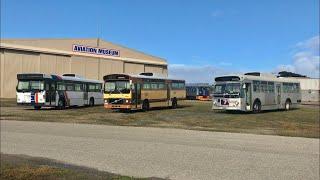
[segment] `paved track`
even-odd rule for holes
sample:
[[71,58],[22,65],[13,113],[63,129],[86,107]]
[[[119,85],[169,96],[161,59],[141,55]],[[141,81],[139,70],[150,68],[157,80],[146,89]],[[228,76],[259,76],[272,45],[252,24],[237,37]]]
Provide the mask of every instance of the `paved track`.
[[54,159],[70,163],[99,169],[124,175],[143,177],[158,177],[174,179],[319,179],[319,139],[285,137],[230,133],[208,132],[194,131],[173,129],[125,127],[98,125],[54,123],[42,122],[1,121],[1,152],[11,154],[23,154]]

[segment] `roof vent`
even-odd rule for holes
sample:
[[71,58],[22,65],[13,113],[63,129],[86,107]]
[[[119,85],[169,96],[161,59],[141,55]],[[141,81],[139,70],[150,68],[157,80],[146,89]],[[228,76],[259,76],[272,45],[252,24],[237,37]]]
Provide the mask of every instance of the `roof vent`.
[[145,73],[141,73],[138,75],[149,76],[153,76],[153,73],[147,72],[143,72]]
[[63,76],[68,77],[82,78],[84,78],[82,76],[75,74],[63,74]]
[[261,76],[261,73],[259,72],[248,72],[250,73],[245,73],[244,75],[257,76]]

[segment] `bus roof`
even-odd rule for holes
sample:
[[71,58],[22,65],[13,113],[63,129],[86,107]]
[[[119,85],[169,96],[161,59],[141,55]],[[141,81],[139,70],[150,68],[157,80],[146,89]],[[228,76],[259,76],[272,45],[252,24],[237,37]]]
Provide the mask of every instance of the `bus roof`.
[[215,78],[215,82],[234,81],[232,82],[239,81],[249,80],[266,81],[283,82],[287,82],[298,83],[300,82],[296,80],[291,78],[277,77],[271,74],[260,76],[253,75],[249,75],[235,74],[236,75],[232,75],[220,76]]
[[119,76],[123,76],[123,77],[125,76],[129,78],[131,77],[132,78],[150,79],[166,80],[179,81],[183,81],[183,82],[186,80],[171,79],[166,77],[156,76],[139,75],[126,74],[109,74],[104,76],[104,79],[105,81],[108,76],[111,76],[109,77],[116,76],[114,77]]
[[103,81],[96,80],[83,78],[84,77],[78,77],[64,76],[53,74],[34,73],[33,73],[23,73],[21,74],[17,74],[17,79],[20,80],[24,80],[41,79],[46,79],[61,80],[78,81],[82,82],[95,83],[103,83]]
[[210,87],[212,86],[208,83],[188,83],[187,82],[186,87]]

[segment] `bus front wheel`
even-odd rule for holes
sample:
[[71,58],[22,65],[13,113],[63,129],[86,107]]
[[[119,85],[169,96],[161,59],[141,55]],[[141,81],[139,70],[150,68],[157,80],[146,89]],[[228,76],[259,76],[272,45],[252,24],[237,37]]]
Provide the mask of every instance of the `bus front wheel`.
[[261,112],[261,105],[260,100],[259,102],[258,100],[254,102],[253,107],[253,111],[254,113],[258,113]]
[[144,111],[148,111],[150,107],[149,104],[148,100],[144,100],[142,106],[142,110]]

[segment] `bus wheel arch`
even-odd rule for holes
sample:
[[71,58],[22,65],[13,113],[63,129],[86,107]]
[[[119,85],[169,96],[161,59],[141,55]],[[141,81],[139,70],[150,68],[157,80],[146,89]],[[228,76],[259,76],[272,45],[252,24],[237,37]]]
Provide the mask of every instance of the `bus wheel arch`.
[[148,111],[150,107],[149,101],[150,100],[146,99],[144,101],[143,99],[142,108],[143,111]]
[[252,109],[254,113],[258,113],[261,112],[261,103],[260,98],[259,100],[258,98],[254,100],[253,107]]
[[172,100],[172,109],[176,109],[178,104],[177,99],[175,96]]
[[34,107],[35,110],[40,110],[41,108],[42,107],[37,105],[35,106]]
[[290,110],[291,108],[291,99],[289,98],[287,98],[285,102],[285,110]]
[[60,110],[65,108],[66,102],[65,104],[65,99],[62,97],[60,97],[58,101],[58,105],[57,108],[60,109]]
[[90,97],[89,102],[89,106],[94,106],[95,102],[94,103],[94,98],[92,97]]

